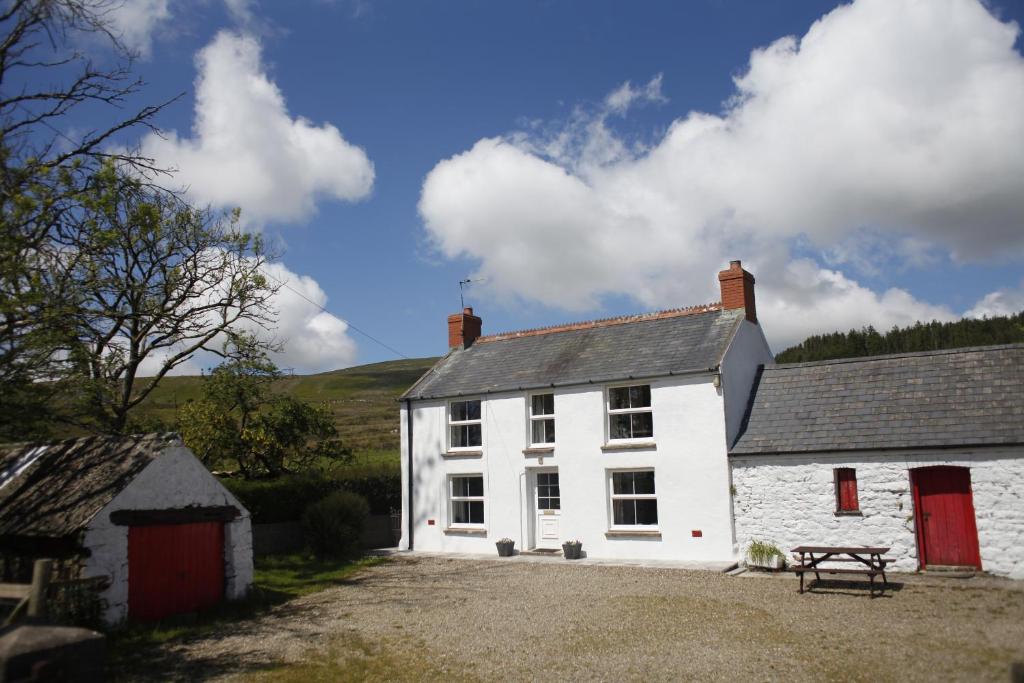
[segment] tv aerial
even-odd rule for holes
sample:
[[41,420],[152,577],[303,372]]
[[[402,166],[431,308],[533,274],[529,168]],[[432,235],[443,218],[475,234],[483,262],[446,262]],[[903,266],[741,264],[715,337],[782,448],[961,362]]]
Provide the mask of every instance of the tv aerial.
[[466,287],[471,284],[481,283],[486,282],[487,278],[477,278],[473,279],[467,278],[459,281],[460,295],[460,305],[463,310],[465,308],[464,299],[464,292]]

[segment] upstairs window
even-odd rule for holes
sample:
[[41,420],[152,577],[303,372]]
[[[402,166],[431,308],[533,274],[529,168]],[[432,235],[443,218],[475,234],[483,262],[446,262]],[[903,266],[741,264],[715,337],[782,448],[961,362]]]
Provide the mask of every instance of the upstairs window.
[[448,414],[449,422],[449,448],[453,450],[462,449],[479,449],[482,445],[481,400],[476,400],[450,401]]
[[836,512],[859,512],[859,506],[856,473],[855,468],[835,468],[834,473],[836,504]]
[[651,407],[651,396],[650,385],[636,385],[630,386],[608,388],[608,440],[644,439],[653,437],[653,415]]
[[463,476],[451,476],[450,481],[450,526],[455,527],[475,526],[479,527],[484,525],[485,519],[485,504],[483,480],[483,475],[467,475]]
[[655,474],[653,470],[641,470],[637,471],[611,471],[611,501],[613,527],[656,526],[658,522],[657,501],[655,493]]
[[531,445],[538,446],[551,445],[555,443],[555,423],[554,394],[535,394],[530,397],[530,435]]

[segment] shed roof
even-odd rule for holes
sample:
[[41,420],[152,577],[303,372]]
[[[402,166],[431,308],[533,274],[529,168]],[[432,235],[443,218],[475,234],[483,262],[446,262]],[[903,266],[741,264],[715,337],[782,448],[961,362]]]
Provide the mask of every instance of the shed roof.
[[744,315],[743,309],[722,310],[719,304],[705,306],[482,337],[468,348],[452,350],[403,395],[403,399],[441,398],[516,390],[655,377],[706,371],[717,367]]
[[169,447],[182,445],[176,434],[149,434],[134,436],[97,436],[65,440],[48,444],[16,444],[0,449],[0,535],[33,536],[55,538],[66,537],[79,531],[143,470],[151,462]]
[[978,347],[764,367],[754,389],[745,424],[729,454],[738,455],[1007,445],[1024,443],[1024,343],[1004,346]]

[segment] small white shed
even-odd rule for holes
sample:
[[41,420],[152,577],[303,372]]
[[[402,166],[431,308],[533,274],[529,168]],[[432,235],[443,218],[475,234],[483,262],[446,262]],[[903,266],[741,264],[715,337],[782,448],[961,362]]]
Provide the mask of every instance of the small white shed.
[[251,585],[253,568],[250,515],[234,496],[217,481],[175,434],[89,437],[46,444],[19,444],[0,450],[0,553],[5,558],[57,557],[76,562],[80,578],[103,577],[109,585],[102,594],[108,624],[127,619],[150,620],[203,609],[223,600],[243,598]]

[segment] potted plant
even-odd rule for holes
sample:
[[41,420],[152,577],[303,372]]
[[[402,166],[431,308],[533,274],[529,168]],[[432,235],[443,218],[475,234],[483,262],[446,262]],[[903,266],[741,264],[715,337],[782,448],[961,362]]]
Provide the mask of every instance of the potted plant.
[[514,545],[514,540],[506,537],[495,541],[499,557],[509,557],[513,555]]
[[775,545],[766,541],[753,540],[748,547],[746,555],[748,566],[772,570],[785,569],[786,565],[786,559],[784,553]]
[[564,558],[569,560],[580,559],[581,557],[582,542],[578,540],[567,540],[562,545]]

